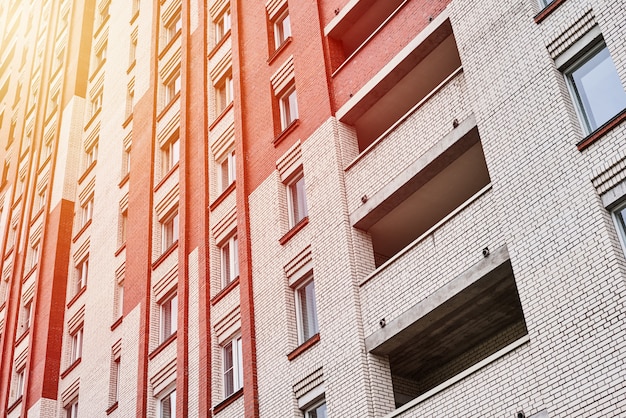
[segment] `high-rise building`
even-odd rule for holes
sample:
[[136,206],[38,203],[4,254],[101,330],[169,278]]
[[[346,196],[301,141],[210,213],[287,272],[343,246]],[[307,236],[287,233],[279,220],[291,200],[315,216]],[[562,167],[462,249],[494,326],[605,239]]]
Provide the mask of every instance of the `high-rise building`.
[[357,417],[626,417],[626,7],[616,0],[151,0],[5,0],[0,3],[0,156],[3,167],[0,191],[0,417],[178,417],[346,418]]

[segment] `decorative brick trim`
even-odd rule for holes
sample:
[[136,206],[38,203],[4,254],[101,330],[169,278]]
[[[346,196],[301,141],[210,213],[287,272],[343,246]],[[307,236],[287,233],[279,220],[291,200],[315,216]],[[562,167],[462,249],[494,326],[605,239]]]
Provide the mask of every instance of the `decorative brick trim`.
[[596,141],[602,137],[625,120],[626,120],[626,109],[624,109],[614,117],[590,134],[577,144],[577,147],[580,152]]
[[210,204],[209,209],[212,211],[227,198],[236,187],[236,181],[235,179],[217,198],[214,202]]
[[235,287],[239,285],[239,276],[238,276],[214,296],[211,300],[211,305],[214,305],[222,299],[235,288]]
[[163,58],[171,48],[174,43],[181,37],[182,31],[178,30],[176,33],[168,43],[168,44],[164,46],[160,53],[158,54],[158,58],[159,60],[163,59]]
[[309,216],[305,217],[301,220],[293,227],[282,237],[278,240],[281,245],[285,245],[289,240],[308,224],[309,218],[307,217]]
[[240,398],[243,397],[243,388],[242,388],[235,392],[227,398],[213,407],[213,414],[216,414],[220,412]]
[[178,92],[170,101],[160,112],[157,117],[157,122],[159,122],[165,115],[170,108],[177,102],[180,97],[181,92]]
[[83,295],[86,291],[87,286],[85,285],[73,296],[67,304],[66,307],[69,308]]
[[292,132],[300,125],[299,119],[295,119],[272,141],[273,146],[276,147]]
[[562,4],[567,0],[553,0],[552,2],[541,11],[534,17],[535,22],[538,24],[546,18],[555,10]]
[[287,355],[289,361],[293,360],[303,353],[316,344],[320,341],[320,337],[319,332],[310,338],[295,349]]
[[117,409],[118,409],[118,405],[119,405],[117,401],[109,407],[106,411],[106,414],[109,415]]
[[63,379],[68,376],[71,372],[72,371],[81,363],[82,357],[74,361],[66,370],[61,373],[60,378]]
[[226,41],[228,39],[230,39],[231,34],[231,30],[229,29],[216,44],[212,49],[209,54],[208,53],[207,59],[212,59],[213,57],[221,47]]
[[122,324],[123,320],[123,316],[121,316],[110,326],[111,331],[113,331]]
[[223,119],[228,112],[232,109],[234,105],[234,101],[231,101],[225,108],[216,118],[209,126],[209,131],[213,130],[218,123]]
[[155,260],[152,264],[152,268],[153,270],[157,268],[166,258],[178,248],[178,240],[176,240],[168,249]]
[[291,45],[292,39],[290,35],[278,48],[274,50],[272,54],[269,57],[267,61],[268,65],[271,65],[274,60],[280,55],[281,55],[281,52],[285,50],[290,43]]
[[174,341],[175,341],[177,337],[177,333],[175,332],[171,335],[161,343],[160,342],[159,346],[148,355],[148,359],[151,360],[155,357]]

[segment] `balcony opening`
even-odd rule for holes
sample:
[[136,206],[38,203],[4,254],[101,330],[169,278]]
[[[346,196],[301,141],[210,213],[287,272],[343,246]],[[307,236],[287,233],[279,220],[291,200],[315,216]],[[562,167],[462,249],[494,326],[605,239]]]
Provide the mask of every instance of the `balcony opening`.
[[449,21],[445,21],[441,26],[436,29],[422,42],[400,62],[384,76],[381,76],[376,85],[366,92],[359,95],[356,103],[342,115],[338,112],[341,121],[354,126],[357,134],[359,152],[363,152],[367,148],[409,112],[425,101],[448,81],[451,77],[462,66],[456,43]]
[[335,47],[338,53],[333,56],[334,60],[332,60],[333,71],[359,48],[395,11],[406,3],[406,0],[361,0],[352,7],[346,14],[331,30],[329,34],[330,41]]
[[[386,195],[377,206],[367,209],[364,216],[353,223],[355,227],[368,231],[372,240],[376,267],[380,266],[428,231],[491,183],[477,128],[474,127],[456,142],[428,163],[414,176],[405,180],[403,172],[397,178],[405,183],[398,185],[392,182],[378,193]],[[378,201],[377,196],[373,196],[372,201]]]
[[[504,355],[523,343],[528,333],[511,265],[506,250],[493,257],[499,258],[495,267],[470,269],[403,314],[407,318],[398,318],[398,322],[409,323],[375,347],[368,347],[372,354],[388,356],[390,365],[395,404],[397,408],[419,397],[436,388],[431,394],[442,390]],[[387,327],[395,327],[394,322]],[[486,259],[484,265],[491,263]]]

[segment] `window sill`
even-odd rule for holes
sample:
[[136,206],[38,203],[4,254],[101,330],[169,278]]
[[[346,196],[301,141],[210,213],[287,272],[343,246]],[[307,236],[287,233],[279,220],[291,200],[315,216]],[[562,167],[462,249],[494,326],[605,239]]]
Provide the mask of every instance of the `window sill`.
[[91,218],[90,220],[89,220],[85,223],[72,239],[72,242],[74,243],[78,242],[77,241],[86,230],[88,229],[92,222]]
[[220,412],[230,405],[243,396],[243,388],[241,388],[235,392],[231,395],[215,406],[213,408],[213,414],[216,414]]
[[284,245],[295,235],[307,225],[309,220],[308,216],[306,216],[290,229],[284,236],[279,239],[279,244]]
[[78,180],[78,185],[82,185],[80,184],[86,179],[89,174],[93,169],[95,166],[97,162],[97,160],[94,160],[85,170]]
[[625,120],[626,120],[626,108],[619,113],[603,125],[591,133],[580,142],[577,145],[578,150],[581,151],[605,135]]
[[294,119],[272,142],[275,148],[276,147],[292,132],[299,126],[299,119]]
[[153,359],[167,347],[174,341],[176,340],[177,334],[178,333],[174,332],[162,342],[148,355],[148,359],[151,360]]
[[129,172],[125,174],[118,184],[118,188],[122,188],[128,181],[130,176],[130,172]]
[[96,31],[93,36],[93,40],[97,38],[107,22],[109,21],[110,15],[107,15],[100,23]]
[[124,242],[118,249],[114,254],[115,257],[119,256],[126,247],[126,242]]
[[174,164],[157,184],[154,188],[154,192],[156,193],[159,189],[173,174],[178,168],[179,166],[179,162],[175,163],[177,164]]
[[67,304],[66,307],[69,309],[86,291],[86,286],[83,286],[70,300]]
[[209,131],[213,130],[215,127],[225,116],[233,107],[234,103],[232,100],[216,118],[211,124],[209,127]]
[[180,91],[175,94],[175,95],[169,102],[160,112],[157,117],[157,122],[159,122],[165,115],[172,106],[177,102],[181,95]]
[[22,332],[15,342],[14,346],[16,347],[29,335],[30,327],[28,328]]
[[239,276],[237,276],[237,277],[215,295],[210,301],[211,305],[215,305],[216,304],[234,289],[239,283]]
[[290,353],[287,356],[289,361],[292,361],[320,341],[320,337],[319,333],[317,333],[303,343]]
[[9,414],[14,410],[15,410],[17,406],[21,404],[23,395],[20,395],[8,408],[6,412]]
[[121,325],[123,321],[123,316],[121,316],[111,325],[110,330],[113,331]]
[[231,30],[229,29],[225,35],[217,42],[210,52],[207,57],[208,60],[212,59],[212,58],[226,41],[230,38],[231,34]]
[[122,128],[124,129],[128,127],[128,125],[132,122],[133,118],[133,113],[131,112],[127,117],[122,124]]
[[37,172],[37,174],[41,174],[43,172],[46,165],[51,159],[51,154],[48,154],[45,158],[40,164],[40,166]]
[[39,208],[31,220],[30,224],[31,228],[42,214],[43,214],[45,205],[44,207]]
[[118,401],[117,401],[109,407],[106,411],[106,414],[109,415],[113,412],[118,409]]
[[178,245],[178,240],[176,240],[173,244],[152,263],[152,268],[153,270],[157,268],[167,257],[177,249]]
[[136,65],[136,59],[134,59],[129,65],[126,72],[127,72],[127,75],[131,75],[130,74],[135,67]]
[[95,78],[98,74],[104,65],[106,61],[106,58],[104,58],[95,69],[89,78],[89,83],[92,83]]
[[549,4],[534,17],[535,23],[540,23],[562,4],[566,1],[564,0],[554,0]]
[[27,273],[24,277],[22,281],[22,282],[26,282],[35,272],[37,269],[37,264],[34,265],[34,266],[29,269]]
[[220,205],[231,193],[236,187],[236,181],[233,181],[216,199],[213,203],[211,203],[209,207],[210,211],[212,211]]
[[77,358],[64,372],[61,373],[60,378],[63,379],[69,375],[81,362],[81,358]]
[[89,128],[97,118],[100,113],[102,108],[100,107],[95,111],[87,123],[85,124],[84,131],[87,131]]
[[172,47],[177,40],[181,37],[182,32],[183,31],[179,30],[174,35],[167,43],[163,48],[159,54],[158,57],[159,60],[163,59],[163,58]]
[[290,35],[279,47],[275,49],[268,59],[267,61],[268,65],[271,65],[274,60],[280,55],[281,55],[281,52],[285,50],[290,43],[291,45],[292,39]]

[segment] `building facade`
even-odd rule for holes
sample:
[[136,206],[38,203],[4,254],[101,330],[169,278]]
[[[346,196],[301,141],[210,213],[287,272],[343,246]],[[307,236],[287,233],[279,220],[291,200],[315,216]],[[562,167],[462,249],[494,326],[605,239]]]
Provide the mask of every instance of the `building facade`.
[[0,415],[8,417],[442,417],[626,417],[626,92],[626,8],[614,0],[258,0],[8,0],[0,4],[0,156],[4,165],[0,189]]

